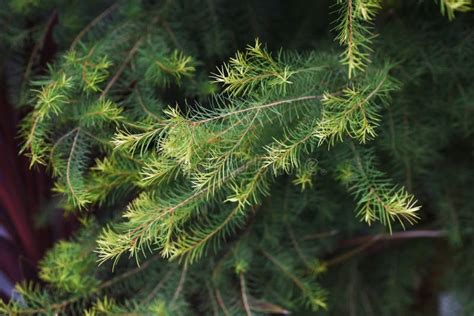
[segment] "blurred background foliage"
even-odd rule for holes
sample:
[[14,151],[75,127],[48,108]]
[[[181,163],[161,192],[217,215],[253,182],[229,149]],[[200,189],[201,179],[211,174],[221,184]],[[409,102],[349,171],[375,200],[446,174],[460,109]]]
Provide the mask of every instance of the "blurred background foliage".
[[[329,297],[333,315],[398,315],[404,307],[420,315],[434,315],[442,311],[444,302],[449,305],[463,304],[466,309],[474,307],[472,282],[474,278],[472,197],[474,149],[472,138],[474,131],[473,90],[473,75],[466,72],[474,66],[473,14],[453,16],[448,7],[434,1],[383,1],[383,8],[375,22],[376,30],[382,35],[373,39],[376,48],[374,59],[378,58],[377,49],[396,62],[403,62],[404,67],[395,70],[398,80],[411,83],[403,88],[410,97],[396,99],[397,109],[387,114],[390,119],[383,122],[380,137],[376,140],[378,155],[385,158],[381,168],[413,192],[423,204],[423,229],[431,230],[433,239],[409,241],[411,247],[405,247],[406,238],[395,233],[390,238],[376,230],[370,239],[338,238],[322,246],[336,267],[320,283],[339,295]],[[63,212],[64,205],[58,197],[51,194],[52,183],[42,167],[29,168],[30,162],[18,153],[20,146],[17,129],[19,123],[29,112],[32,83],[48,73],[48,64],[52,64],[73,45],[79,45],[76,40],[98,17],[113,24],[114,15],[102,16],[117,5],[111,1],[48,1],[0,0],[0,215],[0,279],[2,299],[8,300],[14,283],[25,279],[38,280],[38,262],[55,240],[68,238],[78,225],[77,220]],[[213,16],[204,16],[199,11],[200,1],[180,1],[180,5],[194,13],[179,29],[185,37],[199,36],[200,45],[191,46],[206,61],[200,65],[202,73],[211,73],[238,50],[242,50],[257,37],[267,45],[269,51],[288,50],[305,51],[335,46],[334,37],[335,1],[247,1],[210,1],[207,5],[219,11]],[[99,284],[88,273],[95,264],[95,257],[86,257],[75,241],[86,241],[88,236],[79,234],[73,241],[61,241],[56,247],[63,257],[45,256],[42,262],[43,281],[61,284],[63,292],[81,295],[88,288],[106,289],[117,281]],[[302,201],[326,204],[325,220],[314,230],[337,236],[340,231],[328,229],[325,224],[332,223],[331,210],[337,209],[333,201],[303,193]],[[54,279],[53,275],[61,275],[64,262],[78,267],[78,274],[63,282]],[[167,102],[184,101],[175,93],[177,88],[172,85],[162,97]],[[216,86],[206,85],[187,93],[194,95],[205,95],[215,92]],[[340,254],[355,250],[355,256],[343,265],[336,265]],[[133,15],[138,5],[131,2],[122,2],[121,9]],[[147,79],[158,84],[167,85],[166,78],[154,76],[152,71]],[[107,310],[113,303],[106,300],[96,302],[97,310]],[[181,271],[170,267],[169,277],[179,280]],[[134,271],[133,264],[125,264],[115,273]],[[139,57],[145,62],[154,49],[140,51]],[[146,278],[142,276],[125,290],[139,290],[138,284]],[[347,212],[347,218],[339,217],[338,221],[355,222],[353,212]],[[147,277],[158,278],[161,270],[152,261],[151,266],[157,268]],[[359,223],[344,227],[352,232],[360,231]],[[281,206],[284,198],[276,198],[270,202]],[[182,61],[183,56],[176,55],[170,63]],[[316,236],[301,236],[305,240],[320,239]],[[460,296],[450,300],[454,288]],[[256,219],[266,216],[271,219],[272,214],[262,213]],[[243,263],[234,269],[245,271]],[[243,250],[239,254],[244,258],[249,255]],[[370,302],[375,298],[378,303],[375,307]],[[393,128],[400,137],[393,138]],[[154,1],[142,1],[146,5]],[[426,116],[413,114],[423,112]]]

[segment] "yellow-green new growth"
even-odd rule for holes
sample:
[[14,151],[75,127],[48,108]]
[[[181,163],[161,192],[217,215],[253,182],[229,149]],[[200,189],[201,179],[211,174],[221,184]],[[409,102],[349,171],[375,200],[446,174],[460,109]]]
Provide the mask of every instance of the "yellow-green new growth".
[[145,78],[150,81],[160,86],[166,87],[173,82],[179,85],[183,78],[189,78],[193,76],[196,70],[196,64],[192,57],[187,55],[180,51],[175,50],[170,54],[160,54],[154,58],[153,63],[148,68],[145,73]]
[[341,6],[339,19],[335,28],[338,34],[336,38],[339,42],[341,46],[344,46],[344,51],[341,55],[343,64],[347,65],[348,69],[348,76],[350,80],[354,76],[356,72],[364,70],[366,66],[370,61],[370,57],[372,40],[374,36],[371,31],[371,24],[377,12],[380,8],[379,0],[338,0],[338,4]]
[[237,52],[236,56],[230,59],[229,63],[225,64],[213,75],[214,82],[224,84],[224,91],[233,96],[242,95],[247,95],[248,93],[258,91],[263,92],[267,89],[275,87],[279,89],[284,94],[287,85],[292,83],[289,78],[294,74],[290,67],[282,64],[271,56],[262,45],[260,41],[256,39],[254,46],[249,45],[245,52]]
[[449,20],[453,20],[455,17],[455,12],[468,12],[474,10],[473,4],[472,0],[439,0],[441,14],[443,15],[447,15],[447,16]]

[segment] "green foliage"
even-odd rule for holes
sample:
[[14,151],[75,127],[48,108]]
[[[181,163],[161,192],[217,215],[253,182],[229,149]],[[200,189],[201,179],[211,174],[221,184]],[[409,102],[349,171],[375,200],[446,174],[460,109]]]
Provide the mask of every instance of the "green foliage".
[[262,91],[275,87],[279,87],[281,93],[284,93],[286,85],[291,84],[290,77],[295,73],[285,65],[274,59],[262,46],[257,38],[254,46],[248,46],[244,53],[238,52],[235,57],[230,59],[229,63],[225,64],[222,68],[218,68],[218,73],[214,75],[215,83],[222,83],[225,87],[224,92],[228,92],[231,96],[244,95],[255,92],[257,87]]
[[369,83],[365,83],[361,88],[353,87],[343,89],[340,96],[328,94],[324,95],[322,101],[323,106],[322,113],[322,117],[316,128],[316,135],[319,139],[320,144],[326,141],[332,146],[336,140],[342,141],[343,136],[347,135],[364,143],[376,136],[375,128],[377,127],[380,120],[380,114],[381,106],[389,104],[390,98],[390,93],[399,89],[397,82],[388,75],[390,66],[385,66],[385,68],[371,75],[373,77]]
[[95,268],[95,259],[89,252],[85,252],[81,244],[63,241],[59,241],[55,246],[42,261],[40,265],[40,277],[43,281],[47,282],[61,290],[67,293],[82,294],[94,291],[94,288],[98,286],[98,281],[90,273]]
[[439,2],[440,6],[440,10],[443,15],[445,15],[446,14],[449,19],[450,20],[454,19],[454,13],[457,12],[468,12],[472,10],[473,10],[472,1],[468,0],[440,0]]
[[407,192],[404,188],[398,188],[392,185],[384,179],[384,174],[374,168],[374,158],[373,153],[369,152],[360,153],[353,149],[355,157],[352,162],[343,162],[340,168],[340,174],[339,179],[345,184],[349,186],[351,190],[358,200],[358,210],[357,214],[366,222],[370,225],[373,221],[377,220],[388,226],[391,232],[391,221],[398,220],[404,227],[403,220],[413,225],[419,218],[417,212],[420,208],[413,196]]
[[374,36],[371,31],[371,24],[375,17],[377,12],[381,7],[379,0],[338,0],[338,3],[341,7],[339,15],[339,20],[335,28],[338,33],[337,39],[341,45],[346,46],[342,55],[342,61],[348,68],[348,77],[352,78],[356,71],[362,71],[370,60],[371,45]]
[[154,61],[145,72],[145,77],[150,83],[165,87],[169,85],[174,80],[178,85],[181,81],[182,77],[191,77],[195,70],[194,63],[191,56],[185,56],[182,52],[175,50],[168,56],[156,56],[156,50],[150,50],[147,55],[142,56],[144,62],[149,63],[150,59]]
[[[453,240],[472,240],[472,225],[456,216],[470,217],[466,193],[450,190],[451,160],[466,163],[473,129],[470,114],[473,76],[465,70],[472,66],[473,39],[471,15],[451,22],[436,19],[430,11],[434,6],[363,0],[336,1],[334,14],[322,12],[333,20],[342,49],[321,38],[301,36],[305,23],[291,18],[286,6],[270,1],[233,3],[190,1],[167,1],[157,4],[124,1],[106,8],[74,35],[46,74],[32,81],[31,110],[20,127],[24,153],[30,156],[32,164],[45,164],[52,173],[65,210],[97,219],[84,222],[76,240],[59,242],[40,263],[40,276],[46,286],[27,284],[16,289],[24,300],[0,304],[0,312],[15,314],[261,315],[274,313],[349,314],[362,304],[362,314],[387,310],[386,314],[410,314],[414,298],[406,293],[419,288],[411,263],[425,252],[408,241],[403,245],[408,257],[397,257],[376,246],[368,259],[360,253],[382,239],[427,237],[414,226],[419,222],[436,229],[435,238],[444,237],[447,226]],[[467,12],[471,5],[462,1],[441,1],[441,13],[452,19],[455,11]],[[370,279],[382,295],[365,294],[370,286],[360,278]],[[350,280],[349,305],[338,305]],[[275,23],[274,9],[294,23]],[[465,151],[453,152],[449,143],[461,142]],[[471,188],[472,178],[466,177],[457,188]],[[426,242],[426,254],[436,248],[436,242]],[[279,49],[293,39],[295,50]],[[296,4],[287,4],[300,15],[305,11]],[[257,30],[271,24],[270,34]],[[374,22],[381,36],[374,41]],[[447,170],[433,172],[441,163]]]

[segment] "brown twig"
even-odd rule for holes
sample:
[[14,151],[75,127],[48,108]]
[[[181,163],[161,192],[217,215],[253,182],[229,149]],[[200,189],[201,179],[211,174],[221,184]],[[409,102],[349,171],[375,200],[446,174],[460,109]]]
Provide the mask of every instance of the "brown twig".
[[187,262],[185,262],[184,265],[180,278],[178,285],[172,299],[170,304],[172,305],[179,297],[180,294],[183,288],[185,282],[188,266]]
[[407,239],[430,238],[441,238],[446,236],[446,232],[439,230],[415,230],[411,231],[398,232],[391,234],[380,234],[369,236],[358,237],[342,243],[344,246],[353,245],[359,245],[359,246],[351,250],[340,255],[338,255],[325,261],[324,263],[326,267],[333,266],[345,261],[362,252],[373,245],[375,243],[382,240],[402,240]]
[[153,289],[142,302],[142,304],[145,304],[152,300],[156,295],[161,288],[162,288],[164,284],[169,278],[171,274],[171,271],[168,271],[161,279]]
[[426,230],[414,230],[398,232],[395,232],[391,234],[380,234],[369,236],[365,236],[353,238],[342,242],[343,247],[344,246],[357,245],[362,244],[376,237],[378,241],[385,240],[398,240],[420,238],[441,238],[446,236],[446,232],[441,230],[430,230],[424,229]]
[[109,91],[118,79],[125,69],[125,68],[132,58],[137,51],[139,47],[143,40],[143,37],[137,41],[129,52],[117,71],[113,77],[112,77],[103,91],[100,96],[100,98],[103,98]]
[[72,43],[69,50],[73,50],[75,47],[79,42],[84,35],[89,31],[104,18],[108,15],[114,10],[118,7],[118,1],[108,8],[98,16],[91,21],[75,38]]
[[34,46],[33,48],[23,75],[21,84],[20,89],[20,94],[23,91],[30,75],[33,67],[34,61],[39,52],[43,47],[46,38],[54,23],[57,19],[58,15],[57,9],[54,9],[46,25],[41,38]]
[[245,280],[243,273],[242,272],[239,274],[240,280],[241,291],[242,303],[243,305],[247,316],[252,316],[252,312],[251,312],[246,293],[246,289]]
[[221,294],[220,290],[217,287],[215,290],[216,294],[216,298],[219,305],[222,310],[226,316],[229,316],[230,314],[226,307]]

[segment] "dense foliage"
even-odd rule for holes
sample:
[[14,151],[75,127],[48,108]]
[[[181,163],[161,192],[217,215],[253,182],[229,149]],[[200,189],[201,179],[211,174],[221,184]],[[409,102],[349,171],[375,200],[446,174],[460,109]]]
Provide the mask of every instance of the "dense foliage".
[[[73,240],[59,242],[41,261],[39,276],[44,284],[22,283],[16,288],[23,299],[0,305],[5,314],[55,314],[250,315],[267,314],[406,315],[435,312],[430,308],[418,310],[415,303],[425,277],[437,279],[436,293],[449,293],[460,312],[472,313],[472,271],[473,219],[472,213],[474,106],[474,27],[469,0],[410,1],[340,0],[334,2],[224,1],[187,1],[120,1],[110,6],[78,6],[85,14],[96,13],[87,25],[59,22],[56,34],[61,53],[47,69],[35,69],[35,56],[14,65],[35,75],[29,82],[11,85],[17,104],[32,107],[19,130],[24,143],[21,152],[30,157],[32,166],[43,163],[51,172],[65,212],[75,212],[83,224]],[[10,2],[11,11],[31,17],[30,9],[54,7],[59,18],[80,15],[53,3]],[[23,40],[11,37],[21,25],[11,24],[5,36],[11,43]]]

